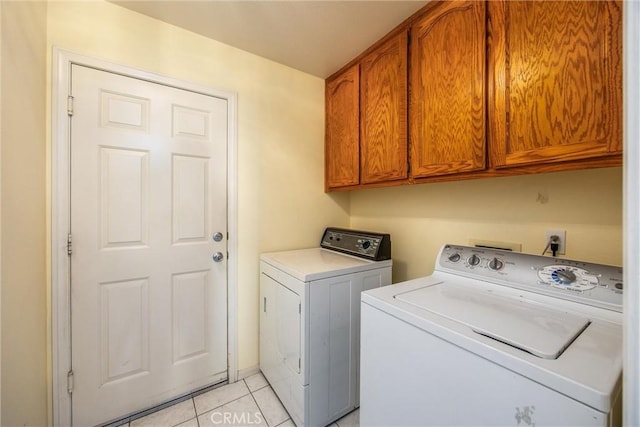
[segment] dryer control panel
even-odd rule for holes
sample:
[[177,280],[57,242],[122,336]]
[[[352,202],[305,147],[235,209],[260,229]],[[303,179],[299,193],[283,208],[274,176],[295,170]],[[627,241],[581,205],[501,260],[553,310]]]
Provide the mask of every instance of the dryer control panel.
[[613,266],[499,250],[446,244],[442,248],[435,266],[437,270],[520,289],[557,297],[622,312],[623,296],[623,268]]
[[379,261],[391,259],[391,243],[389,234],[385,234],[328,227],[324,233],[321,242],[321,247],[375,261]]

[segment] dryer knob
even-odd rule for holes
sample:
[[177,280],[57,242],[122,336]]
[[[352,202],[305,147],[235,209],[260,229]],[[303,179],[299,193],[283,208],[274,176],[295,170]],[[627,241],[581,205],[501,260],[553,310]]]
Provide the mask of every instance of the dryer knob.
[[461,258],[460,254],[456,252],[450,255],[449,254],[448,260],[455,263],[456,262],[458,262]]
[[476,256],[478,255],[473,254],[468,260],[469,265],[473,266],[477,266],[481,261],[480,257]]

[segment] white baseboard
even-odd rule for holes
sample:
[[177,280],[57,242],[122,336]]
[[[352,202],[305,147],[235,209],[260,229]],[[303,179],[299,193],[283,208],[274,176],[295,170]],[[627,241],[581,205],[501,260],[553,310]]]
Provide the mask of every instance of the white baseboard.
[[260,372],[260,370],[259,366],[255,366],[243,369],[237,371],[237,380],[240,380]]

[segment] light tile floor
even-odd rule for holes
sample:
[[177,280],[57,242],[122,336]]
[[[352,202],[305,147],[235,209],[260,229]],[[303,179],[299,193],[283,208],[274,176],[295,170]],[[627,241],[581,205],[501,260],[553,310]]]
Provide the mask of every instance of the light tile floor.
[[[232,384],[225,385],[188,399],[145,416],[119,425],[132,427],[145,426],[172,427],[238,426],[291,427],[295,426],[285,409],[262,374],[258,373]],[[359,427],[359,408],[337,421],[329,427]]]

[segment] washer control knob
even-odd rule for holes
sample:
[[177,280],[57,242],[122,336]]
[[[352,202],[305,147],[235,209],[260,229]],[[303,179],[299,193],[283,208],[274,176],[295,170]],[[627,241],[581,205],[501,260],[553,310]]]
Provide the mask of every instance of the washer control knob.
[[362,248],[366,250],[367,249],[369,249],[371,245],[371,241],[367,240],[366,240],[362,242]]
[[495,271],[501,270],[504,266],[504,262],[499,259],[495,257],[488,263],[489,268]]
[[566,285],[573,283],[576,279],[576,275],[572,271],[563,269],[555,270],[554,277],[555,275],[554,280],[555,279],[562,284],[568,284]]
[[449,254],[448,260],[455,263],[459,261],[461,258],[460,254],[456,252],[450,255]]
[[481,261],[480,257],[479,257],[475,254],[473,254],[468,260],[469,265],[473,266],[477,266]]

